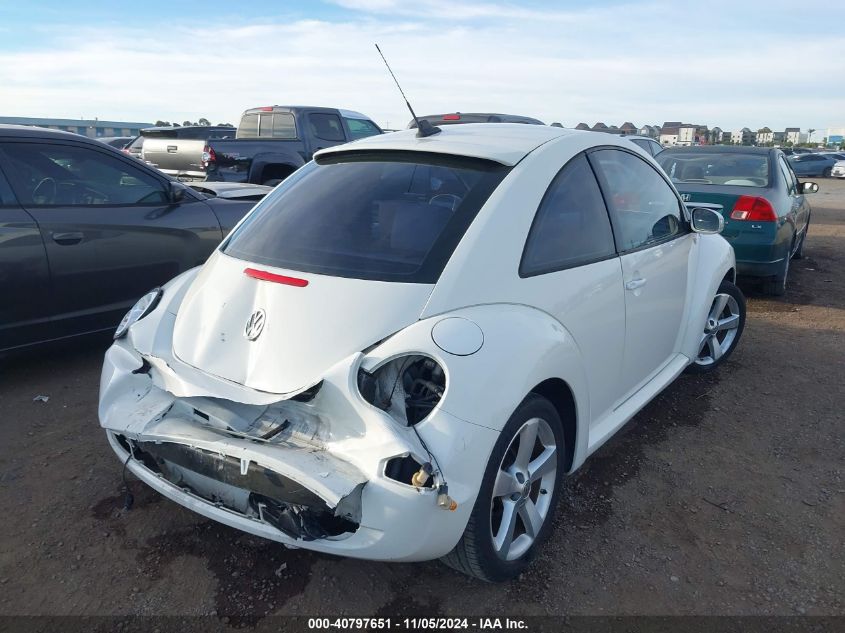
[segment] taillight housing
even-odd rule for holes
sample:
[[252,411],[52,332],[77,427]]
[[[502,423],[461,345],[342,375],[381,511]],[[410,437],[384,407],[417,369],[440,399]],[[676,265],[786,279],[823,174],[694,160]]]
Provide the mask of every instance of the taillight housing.
[[778,217],[771,203],[765,198],[757,196],[751,196],[743,195],[738,198],[730,215],[731,220],[766,222],[776,222]]
[[216,162],[216,156],[214,150],[210,146],[206,145],[203,149],[202,155],[201,159],[202,167],[207,169],[211,163]]

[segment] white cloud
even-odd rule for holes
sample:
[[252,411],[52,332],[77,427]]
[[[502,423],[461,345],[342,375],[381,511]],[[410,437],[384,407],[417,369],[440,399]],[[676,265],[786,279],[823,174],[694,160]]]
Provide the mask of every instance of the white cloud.
[[[0,113],[23,116],[81,116],[125,120],[186,119],[236,122],[245,108],[273,104],[331,105],[363,111],[382,124],[403,128],[411,118],[372,44],[378,41],[418,113],[482,110],[523,114],[573,126],[580,121],[652,123],[678,119],[730,129],[744,126],[780,129],[788,125],[824,128],[841,120],[841,66],[832,52],[843,49],[843,38],[818,36],[801,44],[800,52],[765,33],[748,32],[737,38],[725,25],[699,36],[677,27],[677,11],[667,17],[661,5],[639,5],[636,11],[623,8],[546,12],[510,5],[419,0],[414,11],[393,0],[337,0],[338,4],[361,10],[345,21],[303,20],[273,23],[264,19],[240,26],[183,27],[166,22],[143,29],[74,29],[71,36],[56,40],[46,49],[0,53]],[[446,19],[443,14],[449,6],[465,18]],[[472,17],[483,10],[485,19]]]

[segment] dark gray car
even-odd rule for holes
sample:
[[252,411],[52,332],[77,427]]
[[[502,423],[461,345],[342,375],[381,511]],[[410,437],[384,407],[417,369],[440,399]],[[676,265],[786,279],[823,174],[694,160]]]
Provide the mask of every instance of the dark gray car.
[[219,197],[209,199],[128,156],[96,140],[69,133],[40,128],[0,125],[0,332],[0,351],[71,336],[111,329],[140,296],[182,272],[202,263],[243,215],[254,205],[254,200],[238,201]]

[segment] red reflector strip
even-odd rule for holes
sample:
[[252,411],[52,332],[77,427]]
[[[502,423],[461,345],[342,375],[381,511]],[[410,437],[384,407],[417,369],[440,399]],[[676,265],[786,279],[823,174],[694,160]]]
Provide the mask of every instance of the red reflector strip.
[[458,114],[447,114],[442,117],[443,120],[460,120],[461,116]]
[[281,275],[247,267],[244,272],[248,277],[271,282],[298,287],[304,287],[309,284],[308,280]]

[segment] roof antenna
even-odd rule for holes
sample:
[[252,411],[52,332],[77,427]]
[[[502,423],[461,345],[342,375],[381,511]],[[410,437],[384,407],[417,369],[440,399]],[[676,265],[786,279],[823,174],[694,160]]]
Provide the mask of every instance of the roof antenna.
[[439,133],[442,131],[439,127],[433,126],[428,120],[419,120],[407,99],[399,83],[391,69],[382,52],[377,43],[375,45],[387,68],[394,80],[417,126],[418,130],[416,136],[421,138],[431,136]]

